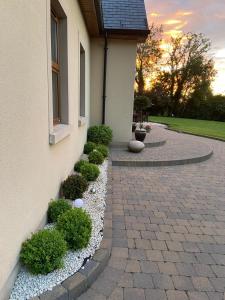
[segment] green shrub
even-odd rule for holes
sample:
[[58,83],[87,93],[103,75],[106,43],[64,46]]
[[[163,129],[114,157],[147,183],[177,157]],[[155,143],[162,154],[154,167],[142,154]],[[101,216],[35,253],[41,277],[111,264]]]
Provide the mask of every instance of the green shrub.
[[81,173],[84,178],[88,181],[93,181],[97,179],[100,173],[100,171],[98,167],[99,166],[95,166],[97,165],[90,163],[88,163],[84,165],[81,168]]
[[84,160],[81,160],[77,162],[74,167],[74,171],[79,172],[80,172],[81,167],[85,164],[88,163],[88,162]]
[[96,148],[96,150],[100,152],[103,156],[104,158],[108,157],[108,153],[109,154],[107,146],[103,145],[98,145]]
[[31,273],[36,274],[46,274],[56,269],[63,267],[63,258],[67,250],[67,246],[66,242],[63,237],[62,233],[54,229],[44,229],[32,235],[32,237],[23,243],[20,255],[20,258],[22,262],[28,269]]
[[97,126],[93,126],[88,129],[87,137],[88,141],[98,144],[100,144],[109,145],[109,144],[112,140],[112,136],[113,136],[111,128],[108,126],[103,125],[99,125]]
[[83,177],[79,175],[70,175],[62,184],[62,191],[63,195],[66,199],[70,199],[72,200],[83,197],[83,194],[86,190],[88,186],[88,184],[87,180]]
[[95,150],[91,152],[88,157],[90,163],[96,164],[99,165],[103,163],[104,159],[103,155],[99,152],[99,151]]
[[84,150],[83,153],[88,155],[89,154],[95,149],[96,145],[95,143],[91,142],[87,142],[84,146]]
[[59,216],[68,210],[72,209],[72,206],[64,199],[58,199],[60,200],[55,200],[50,202],[48,207],[48,211],[47,213],[48,217],[48,221],[51,222],[56,222]]
[[92,224],[90,216],[81,208],[74,208],[71,210],[66,212],[62,215],[59,218],[57,222],[57,228],[63,235],[68,244],[69,248],[76,250],[81,249],[87,247],[91,236],[92,226]]

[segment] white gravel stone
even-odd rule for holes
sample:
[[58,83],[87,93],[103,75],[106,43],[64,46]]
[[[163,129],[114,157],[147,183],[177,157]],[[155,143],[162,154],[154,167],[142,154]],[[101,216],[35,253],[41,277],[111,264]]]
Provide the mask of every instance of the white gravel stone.
[[[104,216],[107,178],[108,161],[105,161],[100,167],[100,174],[97,180],[89,185],[89,189],[84,194],[83,200],[84,202],[84,209],[89,213],[92,220],[92,235],[88,247],[78,251],[68,251],[64,259],[64,268],[50,273],[46,275],[38,275],[38,276],[30,274],[25,268],[22,268],[17,277],[9,300],[26,300],[39,295],[49,290],[51,290],[56,286],[78,271],[82,266],[85,259],[91,257],[99,247],[102,239],[102,233]],[[44,227],[46,228],[53,227],[53,225],[49,224]],[[89,192],[94,189],[95,193]]]

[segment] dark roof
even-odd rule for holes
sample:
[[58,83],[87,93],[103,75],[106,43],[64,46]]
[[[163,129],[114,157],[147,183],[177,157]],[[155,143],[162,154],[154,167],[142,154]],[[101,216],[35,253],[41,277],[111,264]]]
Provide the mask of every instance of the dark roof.
[[148,32],[148,26],[145,7],[144,0],[101,0],[104,28],[106,30],[111,30],[132,31],[132,32],[136,31],[145,33]]

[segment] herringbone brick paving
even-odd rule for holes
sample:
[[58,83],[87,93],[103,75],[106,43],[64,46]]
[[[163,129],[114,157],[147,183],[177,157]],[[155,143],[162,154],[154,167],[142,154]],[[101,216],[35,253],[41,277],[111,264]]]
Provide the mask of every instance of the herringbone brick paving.
[[[225,285],[225,143],[188,135],[181,135],[181,140],[185,139],[193,145],[195,141],[202,141],[213,148],[214,154],[210,160],[197,164],[169,167],[147,168],[137,168],[113,167],[112,172],[113,179],[112,194],[107,196],[112,197],[113,209],[112,225],[113,229],[113,243],[112,254],[107,267],[86,293],[79,297],[79,300],[103,300],[107,299],[114,300],[148,300],[187,300],[220,300],[224,299]],[[175,133],[161,129],[168,139],[180,136]]]

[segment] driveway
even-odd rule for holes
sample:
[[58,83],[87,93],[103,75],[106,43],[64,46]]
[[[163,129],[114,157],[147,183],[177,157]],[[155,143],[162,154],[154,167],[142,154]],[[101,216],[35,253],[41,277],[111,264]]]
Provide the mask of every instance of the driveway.
[[188,299],[195,300],[215,300],[224,299],[225,285],[225,143],[219,141],[182,134],[178,134],[161,128],[163,136],[170,140],[175,139],[189,141],[193,145],[200,141],[213,148],[214,154],[209,160],[201,163],[187,165],[164,167],[112,167],[112,192],[113,212],[113,242],[112,254],[107,267],[86,293],[79,297],[79,300],[91,299],[138,300],[146,299],[155,300],[184,300]]

